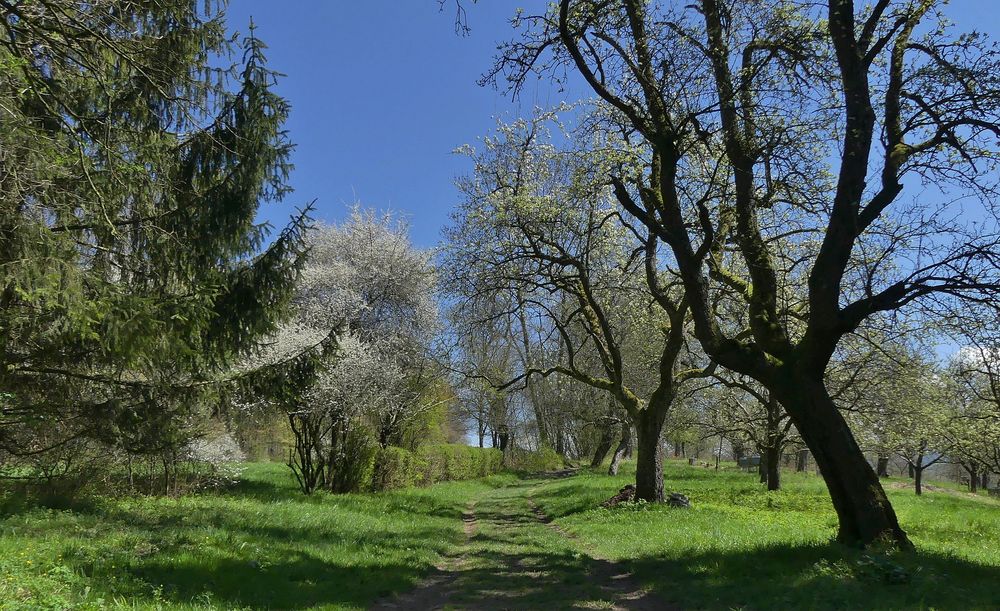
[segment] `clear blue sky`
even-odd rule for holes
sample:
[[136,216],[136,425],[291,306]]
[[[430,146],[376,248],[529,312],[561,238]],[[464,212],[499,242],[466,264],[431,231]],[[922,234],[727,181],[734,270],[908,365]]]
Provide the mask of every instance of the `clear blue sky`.
[[[465,0],[471,32],[463,38],[454,33],[454,5],[450,0],[440,13],[437,0],[231,0],[227,16],[230,27],[244,32],[252,15],[260,36],[269,46],[270,67],[286,74],[277,90],[293,104],[288,129],[296,146],[292,184],[297,191],[281,206],[269,206],[262,215],[280,228],[293,205],[317,198],[318,218],[332,221],[343,217],[347,205],[356,199],[366,206],[398,210],[410,218],[414,242],[423,247],[434,245],[458,196],[453,184],[454,178],[470,169],[465,159],[450,152],[461,144],[473,142],[494,127],[494,117],[529,113],[534,105],[549,106],[582,93],[582,88],[561,93],[544,83],[532,87],[515,103],[501,92],[475,85],[479,76],[490,67],[497,43],[512,37],[509,19],[520,5],[528,12],[544,11],[545,1]],[[1000,0],[952,0],[947,13],[964,27],[975,27],[1000,39]]]
[[[296,167],[291,181],[296,190],[285,204],[317,200],[317,217],[328,221],[344,217],[346,206],[356,199],[366,206],[400,211],[410,218],[414,242],[425,247],[434,245],[458,197],[452,181],[470,168],[467,161],[451,151],[489,132],[496,116],[531,112],[532,106],[556,104],[565,97],[544,83],[530,89],[516,103],[491,87],[478,87],[476,81],[491,65],[497,42],[511,37],[510,19],[518,5],[544,10],[544,2],[522,3],[495,0],[465,1],[471,33],[463,37],[455,34],[454,3],[439,11],[437,0],[280,0],[232,0],[227,14],[230,27],[244,32],[252,15],[260,38],[269,46],[268,58],[271,68],[286,74],[276,89],[293,105],[288,130],[297,148],[292,159]],[[283,225],[288,206],[269,206],[262,215],[279,227]]]

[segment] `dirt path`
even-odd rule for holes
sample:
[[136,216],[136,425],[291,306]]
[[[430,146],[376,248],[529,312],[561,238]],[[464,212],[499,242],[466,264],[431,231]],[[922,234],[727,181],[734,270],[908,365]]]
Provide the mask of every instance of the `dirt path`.
[[532,490],[544,482],[539,480],[528,480],[513,486],[493,490],[469,505],[462,516],[466,541],[437,567],[438,571],[412,591],[377,603],[372,609],[397,609],[585,609],[646,610],[675,608],[640,588],[626,569],[614,562],[594,556],[568,533],[554,524],[531,499]]

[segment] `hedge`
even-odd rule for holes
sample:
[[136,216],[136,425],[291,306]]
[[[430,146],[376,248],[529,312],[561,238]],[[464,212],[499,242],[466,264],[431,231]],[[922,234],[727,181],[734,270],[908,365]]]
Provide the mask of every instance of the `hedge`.
[[410,486],[429,485],[437,482],[477,478],[500,472],[503,468],[503,455],[500,450],[491,448],[480,448],[456,444],[435,444],[422,446],[415,452],[396,447],[381,448],[376,454],[371,489],[377,491],[395,489]]
[[530,451],[517,449],[510,451],[508,459],[508,465],[512,470],[530,473],[537,473],[562,469],[565,465],[565,459],[552,448],[544,446],[538,450]]

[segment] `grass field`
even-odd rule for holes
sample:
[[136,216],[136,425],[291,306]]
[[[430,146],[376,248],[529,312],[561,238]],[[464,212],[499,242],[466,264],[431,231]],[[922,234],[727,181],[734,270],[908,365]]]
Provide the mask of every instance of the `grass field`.
[[[180,498],[100,498],[61,510],[27,506],[8,498],[0,522],[0,609],[127,608],[366,608],[378,599],[413,588],[438,567],[446,567],[452,577],[447,599],[462,608],[490,599],[494,608],[560,608],[565,602],[597,608],[613,606],[612,595],[598,587],[603,563],[632,572],[634,581],[681,608],[762,609],[783,608],[1000,609],[1000,502],[955,491],[936,491],[917,498],[910,489],[889,489],[894,505],[918,549],[917,553],[865,553],[829,543],[836,521],[820,478],[809,474],[786,474],[784,491],[767,494],[751,474],[667,464],[667,490],[687,493],[694,507],[688,511],[641,504],[604,510],[596,506],[631,479],[628,471],[615,478],[587,471],[563,479],[519,479],[512,475],[374,495],[301,495],[283,464],[250,464],[240,485],[232,489]],[[469,529],[469,514],[474,508],[477,527]]]

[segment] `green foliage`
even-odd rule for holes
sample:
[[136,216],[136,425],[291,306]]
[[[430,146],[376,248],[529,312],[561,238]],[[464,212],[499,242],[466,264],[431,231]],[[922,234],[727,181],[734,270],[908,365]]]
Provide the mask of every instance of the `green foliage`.
[[473,447],[459,444],[431,444],[422,446],[415,452],[401,448],[389,447],[379,450],[376,458],[372,486],[372,490],[388,490],[411,486],[424,486],[439,482],[474,479],[499,473],[504,469],[502,453],[498,449]]
[[0,22],[0,65],[12,67],[0,81],[0,107],[4,126],[0,138],[0,240],[0,385],[5,411],[0,451],[22,456],[61,447],[67,440],[83,438],[126,453],[162,456],[201,434],[199,423],[234,389],[224,381],[234,360],[256,351],[284,314],[303,260],[306,213],[300,214],[271,242],[268,227],[257,222],[259,206],[286,195],[290,148],[284,129],[289,104],[272,91],[276,75],[265,67],[264,45],[251,34],[235,67],[217,69],[234,50],[223,20],[223,3],[168,0],[143,6],[127,0],[93,3],[49,0],[16,4]]
[[349,492],[367,490],[373,476],[376,467],[379,450],[372,433],[364,427],[351,427],[346,433],[343,445],[337,459],[329,466],[330,472],[330,489],[334,492]]
[[538,473],[565,468],[565,459],[550,447],[544,446],[538,450],[530,451],[514,449],[509,452],[507,461],[508,467],[513,470],[528,473]]
[[409,450],[392,446],[379,449],[375,457],[375,466],[371,486],[373,490],[378,491],[392,490],[415,486],[423,483],[426,472],[426,461]]
[[502,452],[494,448],[481,448],[458,444],[439,444],[421,446],[417,452],[426,465],[423,483],[435,483],[440,481],[461,480],[487,476],[500,472],[504,468]]

